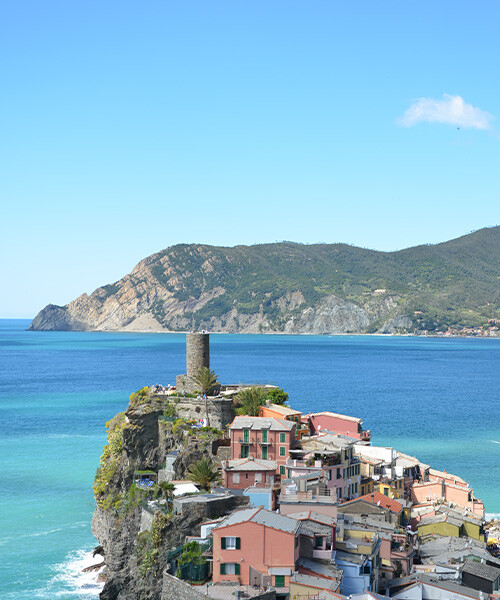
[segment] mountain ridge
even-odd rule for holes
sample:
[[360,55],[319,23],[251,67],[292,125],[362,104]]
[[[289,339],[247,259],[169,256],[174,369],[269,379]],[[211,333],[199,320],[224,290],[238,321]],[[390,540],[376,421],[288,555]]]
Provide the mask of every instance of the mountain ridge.
[[422,245],[391,252],[372,250],[346,244],[305,244],[285,242],[227,247],[202,244],[176,244],[144,258],[126,275],[116,282],[99,287],[91,295],[83,294],[63,307],[49,304],[34,318],[30,330],[167,331],[182,331],[205,328],[215,332],[282,333],[404,333],[458,329],[469,327],[488,327],[488,320],[500,319],[500,226],[482,229],[436,245]]

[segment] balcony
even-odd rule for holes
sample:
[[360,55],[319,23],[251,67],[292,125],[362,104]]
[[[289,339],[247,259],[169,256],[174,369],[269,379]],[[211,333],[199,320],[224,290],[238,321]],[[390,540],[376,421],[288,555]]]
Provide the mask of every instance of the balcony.
[[240,444],[247,445],[253,445],[254,443],[253,441],[249,440],[244,440],[243,438],[239,438],[238,441]]
[[366,441],[370,441],[371,437],[371,430],[362,430],[358,432],[360,433],[361,440]]
[[265,446],[269,446],[273,443],[271,441],[267,440],[260,439],[262,440],[258,441],[259,444]]
[[313,559],[317,559],[330,560],[332,557],[332,550],[330,549],[319,549],[314,548],[313,551]]

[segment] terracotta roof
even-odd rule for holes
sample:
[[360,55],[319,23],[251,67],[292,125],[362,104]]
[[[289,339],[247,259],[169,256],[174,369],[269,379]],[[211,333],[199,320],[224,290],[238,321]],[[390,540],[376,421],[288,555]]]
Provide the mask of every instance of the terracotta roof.
[[375,492],[367,494],[356,499],[342,504],[340,506],[347,504],[353,503],[359,501],[364,501],[380,506],[389,510],[394,513],[398,514],[402,511],[403,507],[401,503],[396,500],[389,498],[380,492],[376,491]]

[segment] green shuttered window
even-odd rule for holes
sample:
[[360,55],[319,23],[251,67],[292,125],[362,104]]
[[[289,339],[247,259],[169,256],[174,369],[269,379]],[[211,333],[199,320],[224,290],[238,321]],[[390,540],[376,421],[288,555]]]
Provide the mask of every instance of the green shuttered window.
[[233,550],[236,549],[241,549],[241,537],[227,536],[225,537],[221,537],[221,549]]
[[223,575],[240,575],[240,564],[238,563],[221,563],[220,566],[220,574]]

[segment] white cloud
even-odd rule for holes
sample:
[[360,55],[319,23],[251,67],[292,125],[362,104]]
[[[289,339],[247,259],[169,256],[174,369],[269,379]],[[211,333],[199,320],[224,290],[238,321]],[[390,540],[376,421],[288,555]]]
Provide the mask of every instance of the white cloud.
[[417,99],[397,122],[399,125],[409,127],[421,122],[440,123],[445,123],[467,128],[473,128],[485,130],[490,128],[490,121],[494,119],[493,115],[469,104],[465,102],[462,97],[458,95],[454,96],[443,94],[443,99],[439,100],[431,98],[421,98]]

